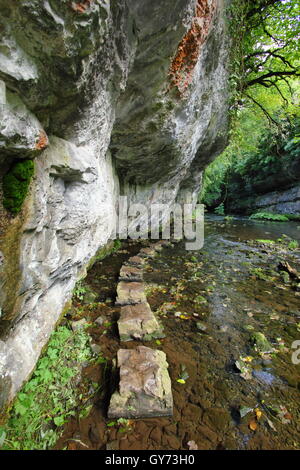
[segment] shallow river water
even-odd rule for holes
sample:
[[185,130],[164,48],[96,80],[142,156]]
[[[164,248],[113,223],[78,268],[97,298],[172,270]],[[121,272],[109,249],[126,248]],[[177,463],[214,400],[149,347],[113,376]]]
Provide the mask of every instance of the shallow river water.
[[[110,378],[112,361],[120,347],[133,348],[137,343],[119,343],[116,326],[119,310],[114,304],[118,273],[123,262],[140,249],[140,243],[126,242],[118,253],[94,265],[85,282],[99,294],[97,306],[74,309],[73,314],[77,320],[79,313],[91,322],[90,333],[95,343],[100,345],[105,362],[88,367],[83,371],[83,380],[92,380],[101,384],[101,388],[91,401],[92,406],[88,416],[80,419],[79,415],[68,422],[56,448],[83,449],[188,449],[192,442],[199,449],[300,449],[300,366],[292,362],[293,343],[300,339],[300,285],[279,267],[280,262],[286,262],[300,272],[300,254],[293,240],[300,240],[299,223],[256,222],[241,218],[226,222],[222,217],[207,216],[204,248],[197,252],[187,252],[183,241],[163,250],[147,267],[145,277],[148,301],[164,325],[166,338],[144,344],[162,350],[167,354],[174,398],[174,416],[170,418],[158,418],[138,420],[122,423],[113,423],[105,417],[112,385]],[[256,334],[264,335],[265,344],[261,347]],[[100,314],[105,321],[101,326],[94,323]],[[258,240],[278,240],[275,244]]]

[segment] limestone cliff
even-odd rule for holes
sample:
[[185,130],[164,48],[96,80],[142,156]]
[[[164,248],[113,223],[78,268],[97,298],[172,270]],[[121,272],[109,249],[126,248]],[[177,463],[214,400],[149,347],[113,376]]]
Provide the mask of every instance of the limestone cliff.
[[175,199],[183,200],[187,192],[197,196],[201,182],[201,170],[226,146],[227,126],[228,39],[226,35],[225,6],[223,0],[87,0],[78,1],[61,0],[0,0],[0,177],[13,171],[15,163],[34,158],[34,173],[21,212],[12,214],[0,206],[0,317],[2,334],[0,344],[0,407],[11,400],[33,369],[41,351],[71,294],[77,279],[83,276],[87,265],[96,252],[112,238],[114,229],[114,213],[119,195],[127,195],[131,201],[149,204],[153,202],[173,203]]
[[231,197],[228,202],[228,210],[233,213],[242,214],[252,214],[256,212],[266,212],[280,214],[299,215],[300,211],[300,184],[293,186],[286,189],[282,189],[279,191],[268,192],[261,195],[244,197],[236,198]]

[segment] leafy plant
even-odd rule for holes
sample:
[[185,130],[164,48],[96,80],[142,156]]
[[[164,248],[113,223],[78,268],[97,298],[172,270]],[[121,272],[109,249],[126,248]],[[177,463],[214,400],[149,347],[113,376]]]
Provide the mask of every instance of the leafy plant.
[[13,214],[17,214],[21,209],[23,203],[27,194],[29,186],[32,176],[34,172],[34,162],[31,160],[22,160],[14,163],[8,172],[4,175],[3,180],[3,206]]
[[291,250],[297,250],[299,248],[299,244],[297,240],[293,240],[289,242],[288,247]]
[[84,285],[82,281],[78,281],[76,284],[75,288],[73,292],[74,297],[81,301],[82,300],[83,300],[85,293],[86,295],[87,289]]
[[277,124],[277,120],[268,113],[268,104],[261,100],[257,93],[258,89],[270,90],[270,94],[276,95],[282,102],[287,103],[287,92],[289,92],[288,79],[299,76],[298,43],[300,30],[299,21],[299,4],[297,0],[260,0],[250,1],[232,0],[228,11],[230,35],[232,39],[231,60],[231,69],[230,82],[234,93],[233,98],[233,103],[236,108],[246,100],[254,105],[259,112],[263,112],[268,119],[270,123]]
[[224,203],[220,204],[214,211],[217,215],[221,215],[221,216],[225,215],[224,204]]
[[[132,420],[131,420],[124,418],[119,418],[118,420],[107,423],[107,427],[117,427],[119,430],[119,432],[124,432],[122,433],[128,432],[132,430],[132,424],[133,424]],[[131,406],[130,408],[132,408]]]
[[261,212],[253,214],[249,217],[252,220],[264,220],[280,222],[285,222],[289,220],[285,215],[269,213]]
[[271,280],[272,280],[272,276],[268,275],[262,268],[251,268],[250,270],[250,274],[254,276],[258,279],[266,281]]
[[[205,170],[200,200],[209,210],[213,210],[223,203],[225,208],[225,212],[250,214],[255,211],[256,196],[294,185],[300,179],[295,176],[300,174],[300,146],[298,141],[300,133],[300,117],[297,105],[299,101],[299,82],[290,83],[295,98],[289,100],[287,105],[283,106],[267,89],[258,91],[260,99],[268,103],[269,111],[278,121],[280,127],[270,126],[264,115],[245,102],[232,121],[232,127],[230,135],[230,144],[224,152],[214,161]],[[298,215],[287,214],[284,216],[291,220],[300,220]]]
[[80,397],[77,382],[83,363],[92,359],[92,354],[89,344],[89,335],[81,329],[74,332],[66,326],[59,326],[51,336],[46,352],[39,360],[31,379],[27,382],[18,395],[13,407],[10,418],[4,429],[0,430],[0,443],[4,449],[28,450],[52,448],[61,433],[63,425],[69,417],[75,415],[75,411],[80,402]]

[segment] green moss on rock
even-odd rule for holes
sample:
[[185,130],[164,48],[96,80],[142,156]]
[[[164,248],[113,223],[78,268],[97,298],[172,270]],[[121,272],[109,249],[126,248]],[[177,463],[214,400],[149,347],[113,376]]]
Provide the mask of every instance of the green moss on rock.
[[259,332],[256,332],[252,334],[251,339],[251,343],[256,347],[259,352],[271,352],[273,351],[273,347],[272,346],[267,339],[263,333]]
[[31,160],[23,160],[15,163],[13,165],[8,172],[4,175],[3,180],[3,203],[4,207],[12,213],[15,214],[19,213],[28,192],[29,185],[34,172],[34,162]]

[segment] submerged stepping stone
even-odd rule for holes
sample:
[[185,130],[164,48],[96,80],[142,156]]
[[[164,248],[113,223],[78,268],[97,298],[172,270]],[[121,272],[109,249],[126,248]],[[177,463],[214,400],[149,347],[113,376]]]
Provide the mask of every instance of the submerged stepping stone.
[[140,304],[121,307],[121,315],[118,324],[119,333],[121,341],[141,340],[148,341],[164,337],[163,330],[151,309],[148,303],[140,303]]
[[146,263],[146,259],[142,257],[138,256],[132,256],[134,257],[130,257],[126,263],[124,263],[124,265],[129,266],[143,267]]
[[163,250],[163,246],[162,244],[158,242],[159,243],[157,243],[150,245],[150,247],[152,250],[156,250],[154,251],[158,253],[161,252]]
[[123,265],[120,271],[119,281],[137,281],[139,282],[143,280],[143,270],[137,267],[133,266],[129,266]]
[[165,353],[161,351],[141,346],[136,349],[132,350],[119,349],[117,356],[118,366],[120,369],[120,377],[119,390],[112,395],[108,412],[108,418],[125,418],[129,419],[168,416],[172,416],[173,412],[173,399],[171,389],[171,381],[168,372],[168,366]]
[[120,281],[117,287],[117,294],[116,305],[131,305],[136,304],[143,303],[147,301],[146,296],[144,289],[144,284],[140,282],[128,282]]
[[172,244],[173,243],[169,240],[160,240],[155,244],[159,244],[164,247],[170,247]]
[[142,248],[139,253],[138,256],[148,258],[153,258],[155,257],[157,253],[153,248],[148,247],[146,248]]

